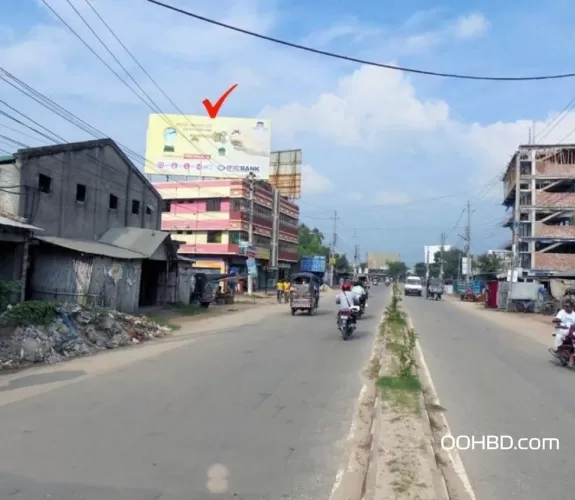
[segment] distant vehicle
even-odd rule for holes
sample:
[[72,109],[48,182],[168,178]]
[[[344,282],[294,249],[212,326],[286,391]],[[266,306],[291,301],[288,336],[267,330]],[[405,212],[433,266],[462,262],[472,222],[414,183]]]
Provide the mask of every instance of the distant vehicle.
[[410,276],[406,278],[404,289],[404,296],[410,295],[414,295],[422,297],[423,291],[423,287],[421,278],[414,276]]

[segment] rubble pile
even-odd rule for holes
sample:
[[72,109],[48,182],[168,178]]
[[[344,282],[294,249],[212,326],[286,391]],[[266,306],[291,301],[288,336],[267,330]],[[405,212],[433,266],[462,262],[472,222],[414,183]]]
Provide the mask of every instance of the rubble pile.
[[[70,358],[93,354],[103,350],[112,349],[162,337],[170,333],[171,329],[160,325],[145,317],[134,316],[112,310],[93,310],[84,308],[76,304],[59,304],[53,306],[53,316],[40,324],[26,324],[22,315],[14,314],[19,305],[9,309],[0,316],[0,370],[20,368],[36,363],[55,364]],[[18,324],[11,324],[10,318],[18,317]]]

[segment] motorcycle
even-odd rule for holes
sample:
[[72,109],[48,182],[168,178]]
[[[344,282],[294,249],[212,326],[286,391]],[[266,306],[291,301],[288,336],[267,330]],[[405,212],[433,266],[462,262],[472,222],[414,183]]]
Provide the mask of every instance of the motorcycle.
[[343,340],[347,340],[352,334],[356,327],[354,319],[354,314],[358,314],[358,310],[357,306],[353,306],[351,309],[345,309],[340,311],[338,317],[338,328],[342,335]]
[[[564,338],[562,344],[558,347],[556,352],[551,347],[549,351],[554,357],[558,359],[561,366],[566,366],[568,365],[572,355],[575,353],[575,325],[570,327],[568,333]],[[564,329],[569,328],[563,323],[558,326]],[[554,332],[553,337],[557,336]]]

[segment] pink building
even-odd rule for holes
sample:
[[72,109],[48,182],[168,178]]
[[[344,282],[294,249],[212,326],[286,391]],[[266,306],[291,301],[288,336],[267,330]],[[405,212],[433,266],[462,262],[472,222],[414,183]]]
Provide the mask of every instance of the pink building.
[[[174,239],[184,242],[180,248],[180,253],[195,258],[197,268],[225,273],[231,268],[237,268],[241,273],[245,268],[246,257],[239,254],[239,241],[248,241],[249,205],[249,185],[247,180],[241,179],[224,180],[204,180],[177,182],[162,182],[154,183],[154,187],[160,192],[164,201],[162,217],[162,230],[172,232]],[[273,187],[267,183],[256,183],[254,191],[253,243],[257,250],[256,260],[263,276],[270,262],[273,232]],[[280,198],[279,207],[278,264],[279,269],[290,267],[298,261],[297,251],[298,239],[299,207],[293,203]]]

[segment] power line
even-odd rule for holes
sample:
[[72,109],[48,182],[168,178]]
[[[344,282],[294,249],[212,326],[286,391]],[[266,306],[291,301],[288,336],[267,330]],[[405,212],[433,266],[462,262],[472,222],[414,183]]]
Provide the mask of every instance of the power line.
[[546,80],[570,78],[575,77],[575,73],[571,73],[551,75],[520,77],[502,77],[469,75],[454,73],[447,73],[397,66],[370,61],[318,49],[269,36],[254,32],[211,19],[155,0],[146,0],[150,3],[213,25],[271,42],[296,49],[346,61],[392,70],[431,76],[459,79],[497,81],[531,81]]

